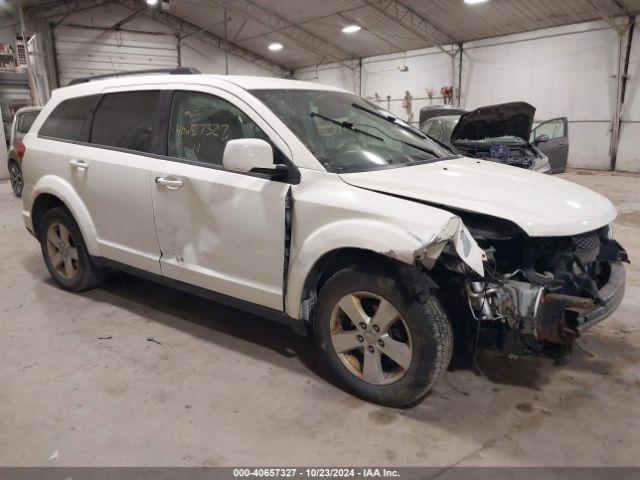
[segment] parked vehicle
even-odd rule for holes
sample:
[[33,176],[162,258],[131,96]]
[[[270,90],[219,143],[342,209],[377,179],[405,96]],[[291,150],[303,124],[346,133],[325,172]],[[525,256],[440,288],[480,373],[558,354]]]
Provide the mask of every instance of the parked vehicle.
[[350,391],[373,402],[393,406],[407,405],[422,398],[446,369],[452,355],[454,337],[466,339],[485,324],[512,332],[534,349],[566,354],[575,337],[613,313],[623,298],[626,254],[613,238],[610,226],[617,212],[609,200],[577,184],[492,162],[455,155],[411,126],[352,93],[324,85],[273,78],[184,74],[134,76],[88,81],[56,90],[23,141],[23,215],[27,229],[40,241],[45,264],[54,280],[65,290],[80,291],[97,286],[105,268],[121,269],[285,323],[301,333],[312,329],[318,348],[331,370]]
[[421,108],[419,114],[419,125],[421,126],[427,121],[435,117],[454,116],[458,117],[468,112],[460,107],[451,105],[430,105]]
[[20,144],[24,136],[28,132],[40,111],[43,107],[25,107],[20,109],[15,113],[11,129],[10,140],[7,162],[10,176],[10,182],[15,195],[21,197],[23,186],[23,179],[21,167],[21,157],[16,150],[16,146]]
[[449,106],[431,106],[421,109],[421,130],[458,153],[471,157],[495,161],[544,173],[560,173],[565,172],[568,154],[567,121],[565,117],[550,120],[539,125],[532,131],[535,111],[535,107],[523,102],[513,102],[484,107],[468,112]]

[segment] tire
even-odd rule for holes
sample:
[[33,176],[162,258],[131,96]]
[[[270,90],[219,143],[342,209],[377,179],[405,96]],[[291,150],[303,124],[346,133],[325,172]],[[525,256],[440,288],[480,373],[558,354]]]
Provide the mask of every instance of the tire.
[[[314,314],[314,334],[316,343],[328,368],[349,391],[366,400],[389,407],[405,407],[416,403],[426,395],[449,364],[453,349],[453,337],[451,325],[435,296],[430,293],[431,282],[424,273],[406,275],[405,268],[374,269],[361,265],[341,270],[328,279],[322,288]],[[366,325],[354,329],[353,316]]]
[[50,274],[57,284],[66,290],[79,292],[93,288],[99,284],[102,279],[102,271],[93,265],[78,226],[69,211],[63,207],[56,207],[46,212],[40,225],[40,240],[43,257]]
[[10,161],[9,164],[10,182],[14,193],[17,197],[21,197],[24,185],[24,182],[21,167],[14,161]]

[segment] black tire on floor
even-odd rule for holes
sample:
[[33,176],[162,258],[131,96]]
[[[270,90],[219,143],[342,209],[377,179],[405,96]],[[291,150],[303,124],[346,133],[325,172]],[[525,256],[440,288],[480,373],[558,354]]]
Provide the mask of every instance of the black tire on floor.
[[17,197],[21,197],[24,185],[24,183],[21,168],[15,161],[11,160],[9,163],[8,167],[10,175],[10,181],[12,189],[14,193]]
[[[48,270],[52,277],[63,289],[78,292],[93,288],[99,284],[103,277],[103,272],[92,263],[80,230],[71,213],[65,207],[56,207],[46,212],[39,227],[40,240],[43,257]],[[77,250],[77,259],[73,264],[76,270],[76,274],[67,279],[53,264],[50,252],[49,241],[47,237],[50,227],[55,224],[64,226],[68,230],[70,238],[70,245]]]
[[[322,288],[314,314],[314,337],[322,356],[328,367],[348,390],[366,400],[390,407],[400,407],[412,405],[423,398],[446,369],[451,359],[453,348],[453,337],[451,324],[435,296],[429,292],[428,281],[423,283],[424,287],[419,286],[416,278],[424,278],[425,274],[413,275],[404,275],[401,268],[373,268],[363,265],[356,265],[340,271],[329,278]],[[365,382],[346,367],[333,346],[331,334],[332,314],[336,306],[344,296],[356,292],[370,292],[390,302],[400,314],[412,339],[412,354],[410,363],[402,376],[392,383],[380,385]]]

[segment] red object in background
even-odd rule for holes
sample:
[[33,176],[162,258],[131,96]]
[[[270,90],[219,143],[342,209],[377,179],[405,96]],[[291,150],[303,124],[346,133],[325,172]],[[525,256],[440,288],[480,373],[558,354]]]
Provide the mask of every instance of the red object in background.
[[444,99],[444,104],[452,103],[453,95],[453,86],[443,86],[440,91],[440,92]]

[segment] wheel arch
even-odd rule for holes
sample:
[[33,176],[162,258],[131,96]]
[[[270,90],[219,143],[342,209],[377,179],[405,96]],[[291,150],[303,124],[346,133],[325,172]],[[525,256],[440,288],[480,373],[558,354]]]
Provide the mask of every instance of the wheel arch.
[[312,266],[306,277],[302,288],[301,299],[306,299],[318,293],[329,278],[336,273],[341,270],[355,264],[368,262],[385,263],[392,263],[394,260],[386,256],[368,249],[349,247],[342,247],[324,253]]
[[95,227],[90,215],[86,207],[79,196],[68,183],[58,178],[48,176],[42,178],[34,188],[34,196],[30,213],[35,236],[40,239],[40,224],[45,213],[53,208],[60,207],[65,207],[71,214],[78,226],[82,234],[87,249],[92,256],[99,256],[99,249]]
[[354,263],[365,261],[378,262],[382,261],[412,265],[416,261],[415,252],[424,243],[419,238],[402,229],[393,228],[389,225],[379,225],[367,222],[338,222],[324,228],[307,237],[305,242],[296,251],[289,266],[285,302],[285,311],[293,318],[303,319],[302,302],[318,289],[318,284],[339,269]]

